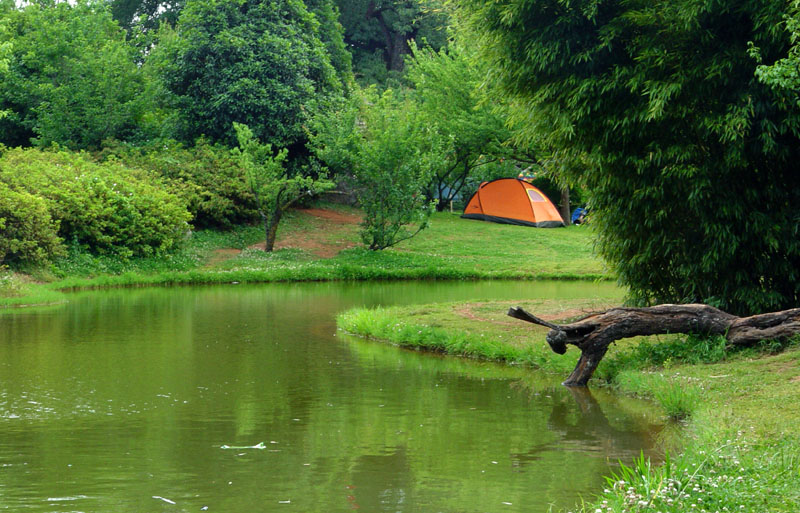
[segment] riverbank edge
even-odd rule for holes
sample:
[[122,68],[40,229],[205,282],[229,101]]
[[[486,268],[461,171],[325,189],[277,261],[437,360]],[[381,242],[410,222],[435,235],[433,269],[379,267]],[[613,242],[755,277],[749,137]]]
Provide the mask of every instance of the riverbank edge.
[[114,288],[153,286],[202,285],[277,283],[364,281],[402,281],[425,280],[433,281],[490,280],[538,281],[545,280],[572,281],[609,281],[614,278],[604,274],[590,274],[578,276],[569,273],[547,272],[538,273],[512,272],[466,272],[461,269],[433,266],[425,268],[378,268],[319,260],[299,263],[289,267],[255,269],[207,270],[174,271],[149,274],[130,272],[114,275],[110,274],[93,277],[69,277],[49,282],[34,282],[25,278],[14,295],[0,298],[0,309],[57,304],[68,301],[67,293],[75,291]]
[[[621,471],[606,477],[607,486],[594,497],[577,505],[573,513],[612,513],[656,511],[663,513],[683,511],[712,512],[755,511],[735,502],[744,500],[746,493],[727,490],[746,483],[755,490],[775,491],[765,476],[795,472],[796,478],[790,478],[800,499],[800,460],[785,461],[784,455],[800,454],[800,438],[789,434],[779,442],[762,439],[741,426],[724,426],[717,417],[718,406],[703,398],[697,388],[683,380],[673,380],[662,373],[645,370],[628,369],[620,372],[620,378],[613,386],[623,393],[651,399],[662,407],[667,417],[679,417],[684,427],[679,443],[680,449],[676,455],[667,454],[663,465],[655,465],[643,456],[628,465],[621,462]],[[551,358],[533,357],[535,351],[504,346],[503,341],[489,340],[479,334],[433,328],[424,324],[414,324],[391,309],[387,315],[381,315],[381,309],[355,308],[337,315],[337,328],[346,333],[397,346],[464,357],[477,358],[509,364],[521,364],[547,372],[558,372],[564,375],[565,361],[570,371],[575,362],[549,352]],[[681,401],[691,402],[679,416],[670,414],[669,401],[685,394]],[[764,506],[764,511],[782,511],[795,513],[793,497],[787,495],[785,509]],[[729,403],[735,396],[732,390],[726,395]]]

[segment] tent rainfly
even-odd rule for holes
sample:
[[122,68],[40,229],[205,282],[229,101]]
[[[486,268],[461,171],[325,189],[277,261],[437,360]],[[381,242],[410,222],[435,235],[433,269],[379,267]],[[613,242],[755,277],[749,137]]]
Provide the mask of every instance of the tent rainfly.
[[500,223],[549,228],[556,227],[563,227],[564,223],[556,208],[548,198],[538,189],[526,181],[513,178],[506,178],[482,183],[468,203],[461,218],[476,219]]

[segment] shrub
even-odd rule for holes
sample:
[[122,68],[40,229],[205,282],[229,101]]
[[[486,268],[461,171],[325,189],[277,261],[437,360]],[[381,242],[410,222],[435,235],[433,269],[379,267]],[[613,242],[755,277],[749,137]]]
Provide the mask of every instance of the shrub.
[[390,89],[380,95],[373,89],[367,89],[360,97],[319,114],[314,120],[314,133],[310,145],[317,157],[337,174],[350,173],[359,203],[364,213],[361,234],[362,241],[372,250],[381,250],[395,245],[414,236],[427,226],[434,205],[424,196],[433,175],[446,166],[446,155],[451,151],[452,141],[423,122],[417,104]]
[[236,159],[232,157],[229,149],[221,145],[214,145],[200,139],[193,148],[189,149],[174,141],[164,141],[145,147],[135,147],[124,144],[115,143],[106,147],[100,157],[104,160],[115,157],[128,166],[155,172],[168,181],[171,190],[185,201],[193,217],[194,228],[219,228],[228,229],[236,225],[258,220],[255,200],[238,165]]
[[33,263],[42,263],[57,255],[62,254],[64,249],[61,241],[57,235],[59,223],[51,218],[45,200],[24,192],[17,192],[11,189],[4,183],[0,181],[0,231],[2,235],[0,239],[0,263],[7,263],[17,261],[23,261]]
[[143,171],[124,167],[120,162],[111,161],[101,164],[94,162],[84,153],[14,149],[6,152],[0,161],[0,182],[4,182],[13,190],[39,196],[45,201],[52,218],[59,222],[59,235],[64,239],[98,253],[110,253],[125,257],[157,253],[175,246],[187,230],[190,217],[183,201],[173,194],[164,191],[163,183],[154,176]]

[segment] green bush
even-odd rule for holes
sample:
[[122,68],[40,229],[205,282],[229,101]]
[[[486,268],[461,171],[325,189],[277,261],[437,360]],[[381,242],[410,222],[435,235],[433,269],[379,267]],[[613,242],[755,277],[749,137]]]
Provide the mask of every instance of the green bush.
[[22,261],[34,263],[42,263],[57,255],[63,253],[64,249],[61,241],[57,235],[59,223],[51,218],[45,200],[24,192],[17,192],[11,189],[4,183],[0,182],[0,236],[0,263],[7,263],[17,261]]
[[163,183],[151,174],[126,167],[114,160],[99,165],[84,153],[14,149],[6,152],[0,160],[0,180],[17,192],[24,192],[41,197],[47,205],[51,217],[60,223],[59,237],[94,252],[115,254],[123,257],[154,254],[174,247],[187,230],[190,216],[183,201],[175,195],[165,191]]
[[201,139],[194,148],[188,149],[174,141],[164,141],[145,147],[134,147],[123,144],[109,144],[100,156],[104,161],[114,156],[128,166],[155,172],[169,181],[171,190],[185,200],[192,215],[194,228],[219,228],[228,229],[239,224],[253,222],[259,219],[254,198],[236,161],[232,156],[229,149],[221,145],[213,145]]

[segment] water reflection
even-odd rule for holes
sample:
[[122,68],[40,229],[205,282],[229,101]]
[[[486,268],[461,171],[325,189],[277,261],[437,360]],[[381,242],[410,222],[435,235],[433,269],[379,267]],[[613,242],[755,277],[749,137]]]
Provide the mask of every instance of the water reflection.
[[[523,369],[430,355],[335,335],[334,313],[351,305],[464,298],[491,297],[484,289],[442,284],[356,286],[311,286],[229,287],[131,290],[78,295],[64,308],[0,317],[0,508],[41,512],[66,511],[104,512],[175,511],[278,511],[333,512],[357,509],[373,512],[542,511],[550,505],[571,506],[579,495],[596,492],[610,463],[651,449],[657,422],[645,403],[598,392],[593,396],[574,396],[575,391],[558,385],[559,376],[545,376]],[[265,449],[228,450],[220,447],[259,445]],[[498,294],[523,294],[498,288]]]

